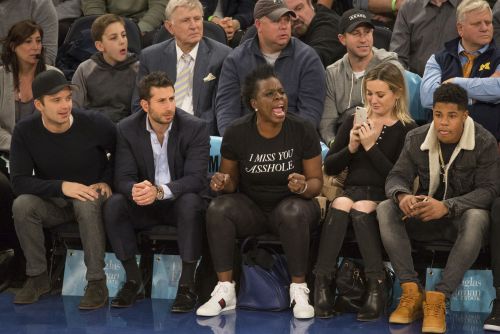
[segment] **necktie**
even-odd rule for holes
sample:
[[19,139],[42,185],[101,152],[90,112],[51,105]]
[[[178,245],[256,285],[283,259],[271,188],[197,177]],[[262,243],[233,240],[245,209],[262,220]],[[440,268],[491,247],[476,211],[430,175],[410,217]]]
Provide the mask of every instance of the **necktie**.
[[462,67],[463,71],[463,77],[467,78],[470,77],[474,61],[477,56],[469,53],[463,50],[462,55],[468,58],[465,64],[464,63]]
[[180,105],[186,96],[190,87],[190,77],[192,58],[189,54],[183,54],[181,57],[180,65],[182,68],[177,78],[174,86],[175,90],[175,96],[177,105]]

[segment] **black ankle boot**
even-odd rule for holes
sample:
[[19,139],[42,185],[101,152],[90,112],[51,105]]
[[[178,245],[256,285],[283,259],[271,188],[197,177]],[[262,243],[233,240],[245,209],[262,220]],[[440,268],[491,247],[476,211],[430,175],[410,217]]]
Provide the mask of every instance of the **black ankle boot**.
[[358,312],[357,320],[362,321],[373,321],[379,319],[385,312],[388,297],[387,294],[388,290],[386,286],[386,281],[371,278],[367,278],[367,285],[366,298],[363,305]]
[[334,298],[335,286],[333,278],[334,275],[329,275],[317,274],[315,275],[314,296],[314,302],[315,316],[319,318],[330,318],[335,315],[333,307],[334,307]]

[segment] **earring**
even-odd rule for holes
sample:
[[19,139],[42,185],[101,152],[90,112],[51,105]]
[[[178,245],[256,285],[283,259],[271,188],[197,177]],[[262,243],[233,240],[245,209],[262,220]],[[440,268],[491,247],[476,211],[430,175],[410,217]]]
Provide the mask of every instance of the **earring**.
[[258,110],[258,108],[253,109],[255,110],[256,113]]

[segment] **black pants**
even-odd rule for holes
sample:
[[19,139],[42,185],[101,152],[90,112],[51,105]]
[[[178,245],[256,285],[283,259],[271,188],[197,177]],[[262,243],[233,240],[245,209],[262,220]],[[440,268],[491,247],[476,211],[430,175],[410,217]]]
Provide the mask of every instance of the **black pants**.
[[12,217],[12,206],[14,197],[8,177],[0,170],[0,250],[12,248],[19,248]]
[[279,236],[288,262],[289,271],[292,276],[300,277],[306,275],[309,250],[310,231],[316,228],[320,217],[320,212],[317,203],[312,200],[303,199],[295,196],[291,196],[283,200],[269,213],[264,212],[249,198],[245,195],[240,193],[221,195],[212,201],[207,211],[207,235],[216,272],[223,272],[232,270],[233,262],[233,254],[235,239],[256,235],[261,235],[269,232]]
[[162,224],[177,226],[179,254],[184,262],[191,262],[198,260],[201,256],[203,223],[206,206],[205,202],[198,194],[186,193],[173,200],[167,200],[157,201],[147,206],[138,206],[123,195],[114,193],[104,204],[103,215],[108,238],[118,259],[124,261],[133,258],[138,252],[135,230],[143,229]]
[[[491,258],[492,263],[491,263],[493,275],[493,283],[495,287],[500,287],[500,198],[496,198],[494,202],[491,209],[491,231],[490,236]],[[497,298],[500,298],[498,295]]]

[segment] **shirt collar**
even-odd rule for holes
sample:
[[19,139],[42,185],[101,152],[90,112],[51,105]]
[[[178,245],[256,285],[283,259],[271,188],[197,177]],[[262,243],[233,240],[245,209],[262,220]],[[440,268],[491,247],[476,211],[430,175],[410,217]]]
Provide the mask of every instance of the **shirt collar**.
[[[151,125],[149,120],[149,116],[147,114],[146,117],[146,130],[151,134],[157,135],[156,134]],[[174,121],[172,121],[169,126],[166,132],[167,137],[168,136],[170,131],[172,127],[172,125]],[[175,116],[174,119],[175,121]]]
[[[474,52],[471,53],[476,56],[477,56],[485,52],[488,48],[490,44],[487,44],[478,50]],[[461,51],[465,51],[465,50],[462,45],[460,40],[458,44],[458,53],[459,55],[463,52]]]
[[[192,57],[193,61],[197,60],[196,59],[197,52],[199,47],[199,41],[195,46],[188,54]],[[183,52],[176,43],[176,48],[177,64],[183,54]]]

